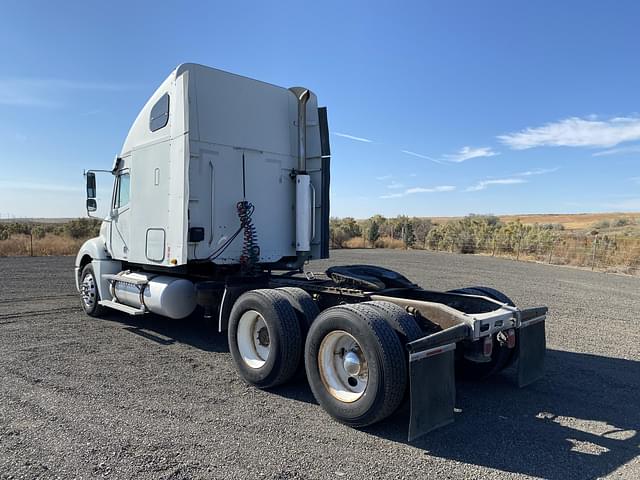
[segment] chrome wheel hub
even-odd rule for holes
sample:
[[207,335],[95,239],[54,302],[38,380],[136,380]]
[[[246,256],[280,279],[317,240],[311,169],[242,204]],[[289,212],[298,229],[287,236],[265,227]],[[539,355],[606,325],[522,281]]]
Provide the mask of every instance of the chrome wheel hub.
[[368,369],[366,357],[360,345],[352,335],[345,331],[339,330],[331,332],[324,337],[320,345],[318,359],[320,377],[326,389],[335,399],[347,403],[354,402],[363,396],[368,383]]
[[343,367],[347,374],[351,376],[356,376],[360,373],[361,367],[360,359],[358,355],[353,351],[349,351],[344,355],[343,360]]

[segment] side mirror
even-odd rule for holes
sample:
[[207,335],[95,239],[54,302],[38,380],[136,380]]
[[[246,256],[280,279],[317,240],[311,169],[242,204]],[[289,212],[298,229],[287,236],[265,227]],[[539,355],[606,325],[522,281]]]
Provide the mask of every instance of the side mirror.
[[[96,178],[94,172],[86,172],[86,190],[88,199],[95,199],[97,195],[96,192]],[[88,209],[88,202],[87,207]]]
[[88,198],[86,202],[87,213],[88,212],[93,212],[97,211],[97,202],[95,198]]

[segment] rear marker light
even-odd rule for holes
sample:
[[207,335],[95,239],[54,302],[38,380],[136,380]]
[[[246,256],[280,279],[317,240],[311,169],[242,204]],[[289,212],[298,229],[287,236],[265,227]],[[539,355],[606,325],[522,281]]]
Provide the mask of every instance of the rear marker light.
[[507,334],[507,345],[509,349],[510,349],[514,348],[516,343],[516,338],[515,331],[514,329],[510,329],[506,332]]
[[483,349],[483,355],[486,357],[490,357],[492,353],[493,344],[493,340],[492,336],[488,336],[484,338]]

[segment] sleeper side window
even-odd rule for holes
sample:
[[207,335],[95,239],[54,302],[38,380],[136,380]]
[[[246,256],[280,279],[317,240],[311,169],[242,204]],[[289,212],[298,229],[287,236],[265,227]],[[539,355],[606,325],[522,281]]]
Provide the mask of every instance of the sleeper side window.
[[150,118],[150,129],[152,133],[166,126],[168,122],[169,114],[169,101],[170,99],[168,94],[164,94],[156,103],[153,107],[151,111]]
[[118,176],[118,183],[117,190],[114,207],[118,209],[128,205],[130,198],[130,175],[128,172],[122,174]]

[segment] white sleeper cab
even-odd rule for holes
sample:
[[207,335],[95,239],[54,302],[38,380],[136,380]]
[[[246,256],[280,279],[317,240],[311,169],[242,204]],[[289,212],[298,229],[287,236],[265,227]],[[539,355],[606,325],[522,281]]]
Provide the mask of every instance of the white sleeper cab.
[[329,217],[330,151],[327,109],[318,105],[316,94],[303,87],[285,88],[196,64],[180,64],[160,85],[138,114],[110,171],[86,171],[87,213],[94,216],[98,209],[97,172],[113,175],[113,192],[98,236],[83,244],[76,258],[75,279],[85,313],[96,318],[115,310],[128,315],[153,314],[178,320],[194,315],[216,320],[218,330],[227,332],[231,354],[242,378],[261,389],[283,384],[304,369],[316,400],[331,416],[348,425],[362,427],[385,419],[401,405],[408,388],[411,407],[409,438],[414,438],[453,421],[456,375],[482,379],[516,364],[521,387],[543,375],[546,307],[519,309],[502,293],[487,287],[474,287],[445,292],[424,290],[398,273],[371,265],[334,266],[322,273],[304,272],[309,260],[329,258]]

